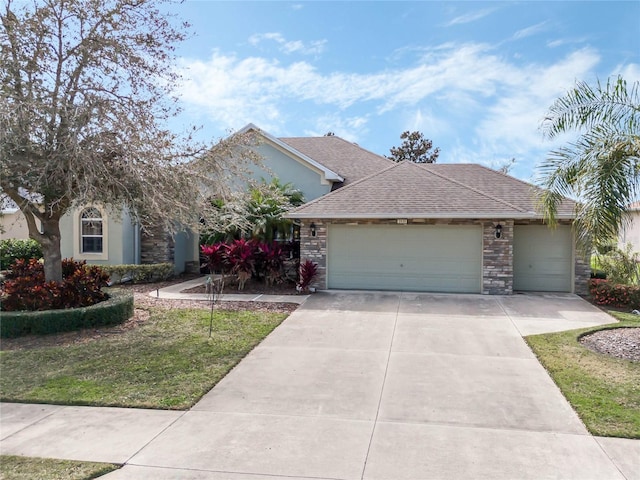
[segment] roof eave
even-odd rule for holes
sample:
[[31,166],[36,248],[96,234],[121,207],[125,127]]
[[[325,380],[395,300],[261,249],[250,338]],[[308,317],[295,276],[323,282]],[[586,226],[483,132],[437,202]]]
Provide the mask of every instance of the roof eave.
[[326,180],[334,182],[344,182],[344,178],[338,174],[299,151],[277,138],[268,133],[251,123],[250,123],[238,131],[238,133],[245,133],[251,130],[258,132],[267,139],[275,144],[279,147],[298,157],[322,172]]
[[[470,212],[466,213],[413,213],[409,212],[405,213],[329,213],[325,214],[313,213],[302,213],[292,212],[284,215],[285,218],[298,219],[399,219],[486,219],[503,219],[540,220],[544,220],[544,215],[532,213],[522,213],[488,212],[474,213]],[[573,220],[576,216],[568,214],[564,214],[555,216],[560,220]]]

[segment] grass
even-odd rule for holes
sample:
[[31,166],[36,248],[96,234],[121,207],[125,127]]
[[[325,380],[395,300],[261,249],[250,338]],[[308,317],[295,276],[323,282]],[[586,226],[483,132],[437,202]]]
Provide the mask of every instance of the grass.
[[550,374],[564,395],[576,411],[590,432],[594,435],[640,439],[640,363],[611,357],[594,352],[582,346],[577,337],[586,332],[592,332],[605,328],[629,326],[640,327],[640,321],[636,315],[612,311],[610,313],[621,322],[614,325],[525,337],[528,343],[540,361]]
[[152,311],[150,319],[142,326],[111,337],[92,340],[81,344],[1,352],[0,400],[14,402],[171,409],[185,409],[191,407],[288,315],[279,313],[214,311],[213,334],[209,339],[210,312],[206,310],[176,309]]
[[37,479],[58,480],[90,480],[106,474],[119,468],[119,466],[111,464],[50,459],[1,455],[0,458],[0,477],[4,480],[30,480]]

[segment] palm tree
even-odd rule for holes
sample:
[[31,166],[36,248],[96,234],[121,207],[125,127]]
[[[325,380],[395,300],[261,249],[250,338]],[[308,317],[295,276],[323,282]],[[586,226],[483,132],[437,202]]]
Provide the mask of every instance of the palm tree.
[[575,225],[580,245],[584,247],[609,243],[618,237],[619,230],[628,220],[628,209],[630,204],[638,199],[640,172],[640,98],[638,81],[629,89],[625,80],[620,76],[602,86],[599,81],[594,88],[581,81],[564,96],[555,101],[542,124],[544,136],[552,140],[565,132],[576,131],[580,132],[578,139],[565,147],[552,151],[549,157],[538,168],[539,179],[538,183],[543,189],[539,201],[546,220],[553,226],[556,222],[557,208],[563,197],[572,197],[578,200]]

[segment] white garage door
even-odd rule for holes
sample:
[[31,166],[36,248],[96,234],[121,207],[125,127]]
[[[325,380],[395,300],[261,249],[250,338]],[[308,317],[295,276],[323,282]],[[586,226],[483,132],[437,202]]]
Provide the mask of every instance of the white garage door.
[[515,225],[514,230],[513,255],[514,290],[527,291],[541,291],[568,292],[572,291],[571,285],[572,271],[572,232],[570,226],[558,226],[555,230],[543,225],[529,225],[521,226]]
[[481,288],[482,256],[482,236],[480,226],[357,225],[330,225],[328,232],[328,288],[341,289],[400,290],[411,291],[479,293]]

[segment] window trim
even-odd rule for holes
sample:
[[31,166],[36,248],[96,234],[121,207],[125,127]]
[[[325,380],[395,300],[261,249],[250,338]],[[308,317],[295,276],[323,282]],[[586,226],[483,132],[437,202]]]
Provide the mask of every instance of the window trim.
[[[75,210],[73,218],[74,258],[80,260],[108,260],[108,216],[105,209],[100,205],[85,205],[80,207]],[[82,241],[84,237],[90,237],[87,235],[83,235],[82,227],[84,222],[82,217],[85,212],[92,208],[96,209],[101,215],[102,227],[102,252],[82,252]]]

